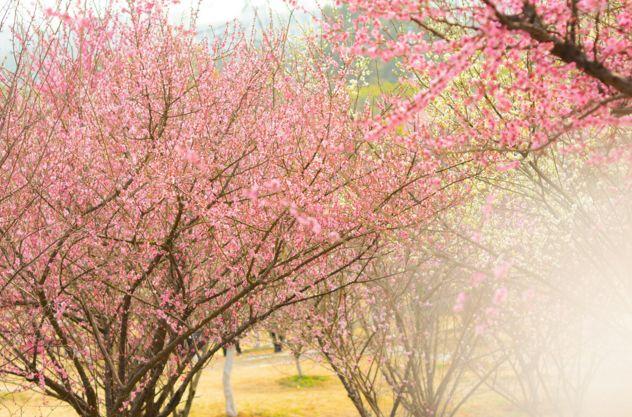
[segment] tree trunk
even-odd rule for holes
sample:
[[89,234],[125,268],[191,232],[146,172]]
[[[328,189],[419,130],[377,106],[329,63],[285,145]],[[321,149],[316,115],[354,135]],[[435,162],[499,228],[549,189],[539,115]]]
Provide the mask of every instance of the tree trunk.
[[297,371],[299,379],[303,377],[303,374],[300,361],[300,354],[296,354],[294,355]]
[[223,372],[223,385],[224,393],[226,404],[226,415],[229,417],[237,417],[237,412],[236,407],[234,401],[231,383],[230,378],[231,378],[232,368],[236,351],[236,347],[232,344],[226,347],[226,351],[225,362]]
[[361,417],[372,417],[372,415],[364,405],[361,395],[351,381],[347,378],[342,370],[334,363],[332,356],[328,354],[321,339],[317,339],[321,352],[343,385],[347,394]]
[[197,388],[202,372],[201,370],[196,373],[191,382],[189,386],[188,396],[187,397],[184,408],[178,413],[177,417],[187,417],[189,416],[193,401],[194,401]]

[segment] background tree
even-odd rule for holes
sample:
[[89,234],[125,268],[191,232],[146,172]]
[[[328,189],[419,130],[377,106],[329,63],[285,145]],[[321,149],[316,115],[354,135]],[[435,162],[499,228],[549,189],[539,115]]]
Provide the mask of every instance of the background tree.
[[[441,93],[454,90],[464,72],[471,71],[477,73],[463,89],[465,93],[453,97],[456,122],[477,114],[478,122],[469,126],[463,134],[453,134],[441,139],[446,147],[456,147],[476,141],[478,150],[494,150],[534,151],[547,146],[568,130],[624,123],[617,116],[627,115],[631,92],[630,25],[630,5],[628,1],[555,1],[551,2],[505,1],[428,2],[416,0],[378,3],[368,0],[339,1],[350,11],[328,21],[331,38],[339,46],[342,55],[366,56],[387,61],[399,60],[404,70],[403,80],[416,86],[412,95],[394,100],[385,116],[377,117],[374,133],[377,137],[383,130],[392,130],[425,111]],[[432,142],[440,137],[420,130],[417,140]],[[353,24],[343,23],[343,18],[350,18]],[[418,30],[409,30],[412,23]]]

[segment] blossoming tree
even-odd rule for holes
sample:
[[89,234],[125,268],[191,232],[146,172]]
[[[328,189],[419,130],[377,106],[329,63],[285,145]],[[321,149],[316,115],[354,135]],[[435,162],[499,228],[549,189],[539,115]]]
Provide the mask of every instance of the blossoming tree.
[[237,30],[209,46],[191,28],[168,23],[168,3],[139,1],[124,3],[112,2],[98,8],[71,5],[34,14],[25,26],[13,25],[14,64],[3,67],[0,74],[2,107],[0,153],[0,372],[69,404],[79,416],[167,416],[177,407],[195,376],[216,351],[277,309],[349,284],[333,277],[356,279],[377,250],[382,233],[419,221],[459,196],[443,198],[441,183],[459,181],[463,173],[441,170],[438,162],[387,142],[379,146],[365,140],[365,127],[350,114],[343,67],[321,56],[311,43],[302,56],[290,53],[285,35],[265,32],[259,42],[252,42]]

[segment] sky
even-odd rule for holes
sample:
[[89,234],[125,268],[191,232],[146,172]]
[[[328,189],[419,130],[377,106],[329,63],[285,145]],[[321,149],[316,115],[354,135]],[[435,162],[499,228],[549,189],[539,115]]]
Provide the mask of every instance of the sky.
[[[198,23],[201,26],[213,26],[220,25],[234,19],[238,19],[245,16],[251,16],[254,9],[267,13],[268,10],[278,13],[285,13],[290,10],[286,2],[282,0],[202,0]],[[191,8],[191,5],[197,3],[197,0],[183,0],[178,6],[177,11],[181,12],[185,12]],[[312,7],[315,2],[306,0],[299,2]]]

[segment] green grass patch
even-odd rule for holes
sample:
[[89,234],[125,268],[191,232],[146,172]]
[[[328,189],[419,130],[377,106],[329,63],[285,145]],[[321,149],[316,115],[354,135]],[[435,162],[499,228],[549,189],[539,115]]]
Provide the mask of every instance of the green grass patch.
[[[287,417],[287,414],[283,413],[284,412],[275,413],[257,412],[252,413],[247,411],[245,412],[238,412],[238,417]],[[214,416],[217,417],[226,417],[226,413],[221,413]]]
[[275,352],[274,351],[272,347],[265,346],[261,346],[259,347],[251,347],[242,349],[242,354],[255,355],[267,354],[271,354]]
[[281,386],[293,388],[311,388],[321,386],[331,378],[329,376],[315,375],[310,376],[294,376],[286,377],[282,378],[278,381]]

